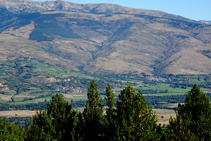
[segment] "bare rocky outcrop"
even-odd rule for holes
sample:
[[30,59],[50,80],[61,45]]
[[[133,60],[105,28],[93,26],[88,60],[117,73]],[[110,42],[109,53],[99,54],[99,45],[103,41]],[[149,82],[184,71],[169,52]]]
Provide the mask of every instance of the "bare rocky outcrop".
[[201,23],[207,24],[211,24],[211,19],[210,21],[204,20],[200,20]]
[[57,11],[63,11],[76,12],[83,13],[102,14],[120,14],[145,15],[159,17],[177,19],[185,20],[189,20],[189,19],[179,16],[170,14],[160,11],[142,9],[138,9],[120,6],[121,5],[111,4],[107,4],[103,3],[97,4],[79,4],[61,0],[49,1],[37,2],[29,0],[0,0],[0,7],[4,7],[11,12],[16,13],[32,13],[36,12]]

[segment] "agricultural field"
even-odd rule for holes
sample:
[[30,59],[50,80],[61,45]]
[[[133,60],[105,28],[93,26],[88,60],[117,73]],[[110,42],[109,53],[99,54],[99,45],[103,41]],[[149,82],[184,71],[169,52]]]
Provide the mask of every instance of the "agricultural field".
[[36,111],[24,110],[17,110],[15,111],[0,111],[0,117],[31,117],[36,114]]
[[[158,83],[157,85],[145,85],[140,87],[140,88],[143,92],[144,95],[160,95],[158,96],[167,95],[183,95],[188,93],[188,91],[192,88],[190,87],[186,87],[185,89],[181,88],[174,88],[169,84]],[[150,91],[153,91],[154,93],[150,93]],[[155,92],[157,94],[154,94]],[[144,93],[145,92],[147,93]]]
[[48,96],[58,92],[61,93],[66,93],[70,92],[72,93],[77,90],[79,94],[83,89],[81,91],[81,87],[83,88],[87,87],[89,82],[93,77],[77,72],[72,72],[68,70],[61,67],[48,64],[44,63],[41,61],[28,58],[22,58],[18,60],[0,63],[0,103],[9,103],[7,102],[19,104],[21,102],[37,102],[47,100],[51,97]]
[[176,115],[174,110],[160,109],[153,109],[154,113],[155,111],[158,119],[157,125],[158,124],[162,125],[160,126],[167,125],[169,124],[169,121],[170,117],[175,118],[176,118]]
[[[146,99],[147,104],[156,109],[167,109],[171,110],[176,108],[174,104],[179,103],[184,103],[185,97],[195,83],[199,84],[200,89],[208,94],[206,95],[211,98],[211,85],[210,81],[211,75],[180,75],[176,76],[170,75],[157,76],[139,75],[128,75],[106,74],[93,74],[81,71],[71,71],[59,65],[53,65],[37,59],[31,58],[25,58],[23,57],[18,59],[0,63],[0,104],[5,106],[0,110],[25,110],[29,107],[35,111],[39,104],[43,106],[46,102],[50,100],[52,95],[57,93],[61,94],[68,103],[72,103],[76,108],[84,107],[87,99],[87,92],[90,80],[94,79],[98,85],[98,89],[101,94],[101,97],[104,102],[106,84],[110,83],[114,91],[116,100],[118,100],[118,96],[125,86],[131,84],[138,93],[140,89]],[[37,106],[30,106],[30,104],[37,104]],[[12,108],[5,108],[8,106]]]

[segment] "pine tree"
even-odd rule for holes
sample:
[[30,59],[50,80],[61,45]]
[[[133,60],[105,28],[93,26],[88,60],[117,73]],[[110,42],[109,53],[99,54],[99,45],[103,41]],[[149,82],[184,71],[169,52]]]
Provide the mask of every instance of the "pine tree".
[[106,110],[107,117],[108,116],[112,115],[112,114],[114,111],[114,107],[115,103],[114,96],[115,96],[112,89],[110,84],[108,84],[106,88],[106,96],[108,97],[105,97],[106,103],[106,104],[108,107]]
[[162,140],[169,141],[176,141],[180,140],[185,141],[195,141],[197,139],[195,135],[187,128],[187,124],[189,124],[190,120],[189,120],[186,122],[184,122],[182,118],[180,117],[182,116],[178,116],[176,119],[170,118],[170,123],[171,127],[170,128],[168,127],[165,129],[164,129],[165,134],[162,139]]
[[85,141],[88,140],[88,141],[93,140],[97,140],[102,139],[103,135],[103,129],[105,125],[104,123],[104,119],[103,110],[104,104],[102,103],[102,99],[100,98],[100,94],[97,88],[97,85],[95,81],[93,80],[89,83],[88,94],[87,92],[88,99],[83,113],[84,117],[85,124],[84,133],[84,139]]
[[[74,122],[76,122],[77,116],[77,112],[73,109],[71,105],[68,105],[68,102],[66,101],[57,93],[55,96],[52,96],[52,100],[49,100],[51,101],[47,103],[47,112],[48,120],[46,121],[50,122],[48,124],[51,129],[55,129],[53,130],[51,130],[51,135],[54,135],[56,139],[61,139],[64,137],[72,138],[70,136],[72,132],[76,132],[74,131],[75,125],[74,127]],[[53,127],[50,127],[51,126]]]
[[115,102],[114,96],[115,96],[112,89],[110,84],[108,84],[106,88],[106,97],[104,98],[106,101],[106,105],[109,107],[107,108],[106,109],[105,127],[104,130],[105,128],[104,134],[105,132],[105,140],[110,140],[112,141],[115,135],[115,125],[116,113],[114,108]]
[[156,141],[154,140],[159,140],[160,136],[157,132],[157,126],[156,122],[157,122],[156,116],[152,113],[152,108],[147,106],[145,99],[140,91],[137,94],[130,84],[120,93],[119,97],[119,101],[117,103],[116,108],[117,116],[116,123],[117,121],[116,128],[116,135],[113,140],[151,140]]
[[46,112],[44,112],[40,109],[36,111],[36,115],[33,116],[33,122],[31,126],[26,128],[24,134],[24,140],[27,141],[36,141],[38,140],[42,141],[46,141],[53,140],[53,137],[47,132],[45,132],[45,119],[47,116],[46,117]]
[[33,115],[33,123],[30,128],[27,129],[26,133],[29,137],[26,139],[33,140],[52,140],[54,139],[59,140],[63,140],[68,138],[72,140],[78,140],[79,137],[80,139],[80,130],[75,131],[77,130],[75,129],[79,129],[78,125],[80,113],[73,109],[71,105],[69,105],[67,101],[65,101],[58,93],[54,96],[52,96],[52,98],[49,103],[48,101],[47,104],[47,112],[40,109],[34,117]]
[[[178,104],[178,108],[176,111],[176,116],[177,114],[176,120],[172,118],[170,122],[171,128],[172,131],[176,134],[177,138],[181,139],[188,135],[194,137],[195,139],[202,140],[211,140],[211,107],[209,98],[207,97],[205,93],[201,91],[197,85],[195,84],[191,90],[186,97],[185,102],[182,106],[182,104]],[[179,128],[181,132],[182,131],[187,135],[181,135],[178,131]]]
[[22,141],[23,139],[23,131],[17,126],[19,125],[14,125],[13,123],[9,123],[7,119],[5,118],[0,118],[0,140],[5,141],[9,140],[10,141]]

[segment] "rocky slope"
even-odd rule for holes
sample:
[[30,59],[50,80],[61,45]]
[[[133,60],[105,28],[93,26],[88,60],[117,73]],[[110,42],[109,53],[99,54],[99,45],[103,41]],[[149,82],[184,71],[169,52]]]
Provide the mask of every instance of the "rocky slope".
[[145,15],[158,17],[183,20],[187,20],[189,21],[191,20],[180,16],[169,14],[161,11],[157,11],[142,9],[138,9],[120,6],[121,5],[111,4],[79,4],[61,0],[49,1],[37,2],[29,0],[0,0],[0,6],[5,8],[11,12],[16,13],[32,13],[37,12],[56,11],[65,11],[82,13],[101,14],[120,14],[139,15]]
[[1,9],[0,22],[0,60],[5,61],[22,57],[36,58],[44,61],[48,63],[65,67],[71,70],[78,71],[82,70],[94,73],[138,74],[145,73],[150,74],[154,73],[167,74],[207,74],[211,73],[211,26],[179,16],[166,13],[159,11],[155,11],[140,9],[136,9],[109,4],[79,4],[63,1],[55,1],[37,2],[25,0],[0,0]]
[[211,21],[201,20],[200,21],[201,23],[210,24],[211,24]]

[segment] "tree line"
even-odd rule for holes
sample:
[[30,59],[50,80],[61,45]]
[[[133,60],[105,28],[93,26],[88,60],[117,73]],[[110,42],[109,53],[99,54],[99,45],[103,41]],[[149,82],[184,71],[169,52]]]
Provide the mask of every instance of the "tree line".
[[88,92],[87,94],[88,98],[83,112],[76,111],[60,94],[53,95],[51,100],[47,102],[46,111],[40,108],[33,117],[33,123],[25,129],[20,129],[17,125],[9,123],[6,118],[0,120],[0,140],[43,140],[73,140],[81,141],[100,140],[110,141],[119,140],[126,140],[124,141],[132,140],[136,141],[141,140],[148,141],[165,140],[163,141],[173,140],[211,140],[211,110],[210,101],[204,92],[202,92],[196,84],[193,87],[186,97],[184,105],[178,103],[178,108],[175,110],[176,114],[176,118],[170,118],[170,126],[162,129],[157,123],[157,115],[152,111],[152,107],[147,105],[144,97],[141,92],[142,91],[136,92],[135,90],[130,84],[121,91],[119,95],[119,99],[115,104],[114,94],[110,84],[107,85],[106,90],[106,97],[104,98],[106,102],[106,108],[101,97],[96,83],[93,79],[89,84]]

